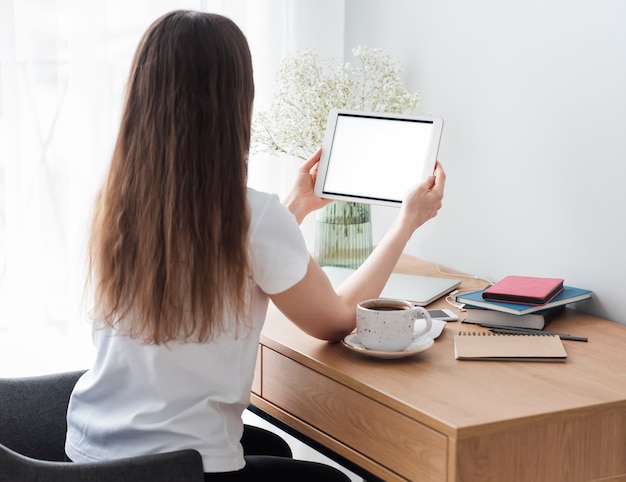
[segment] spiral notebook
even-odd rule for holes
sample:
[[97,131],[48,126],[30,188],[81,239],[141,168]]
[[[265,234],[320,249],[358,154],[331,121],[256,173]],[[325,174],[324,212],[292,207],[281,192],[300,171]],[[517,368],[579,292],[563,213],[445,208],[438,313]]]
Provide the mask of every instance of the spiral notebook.
[[519,361],[535,361],[564,362],[567,354],[560,338],[554,335],[514,335],[479,332],[459,332],[454,338],[455,358],[459,360]]

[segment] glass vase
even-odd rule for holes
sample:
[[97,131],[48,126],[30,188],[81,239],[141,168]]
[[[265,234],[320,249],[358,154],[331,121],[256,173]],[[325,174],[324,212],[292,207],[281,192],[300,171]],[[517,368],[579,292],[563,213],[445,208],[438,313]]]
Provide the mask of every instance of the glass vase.
[[317,212],[314,257],[321,266],[332,266],[352,268],[358,268],[371,252],[372,246],[371,205],[344,201],[334,201]]

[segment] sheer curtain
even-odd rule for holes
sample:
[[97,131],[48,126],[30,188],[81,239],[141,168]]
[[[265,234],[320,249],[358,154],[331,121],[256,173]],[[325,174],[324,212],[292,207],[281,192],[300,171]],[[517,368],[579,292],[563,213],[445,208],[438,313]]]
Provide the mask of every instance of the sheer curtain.
[[[155,18],[171,9],[184,8],[216,12],[229,16],[244,30],[249,40],[254,61],[258,108],[268,108],[273,91],[274,73],[282,57],[296,50],[316,46],[326,55],[343,55],[343,2],[332,0],[209,0],[197,1],[158,0],[130,2],[121,0],[86,2],[66,0],[0,0],[0,377],[88,366],[92,356],[87,318],[89,302],[82,298],[86,239],[93,200],[105,172],[117,130],[124,87],[132,55],[142,33]],[[295,166],[289,162],[266,157],[251,159],[251,186],[281,192],[291,179],[282,172]]]

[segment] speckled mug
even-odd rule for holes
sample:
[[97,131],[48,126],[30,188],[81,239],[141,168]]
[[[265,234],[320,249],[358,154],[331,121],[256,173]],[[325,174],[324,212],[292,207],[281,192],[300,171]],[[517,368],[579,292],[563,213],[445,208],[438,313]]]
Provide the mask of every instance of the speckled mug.
[[[357,318],[356,323],[359,342],[368,349],[382,351],[401,351],[410,345],[412,341],[427,333],[433,327],[431,318],[426,310],[407,301],[398,299],[380,298],[362,301],[357,307]],[[418,313],[422,313],[425,325],[421,330],[416,331],[415,322],[418,318]]]

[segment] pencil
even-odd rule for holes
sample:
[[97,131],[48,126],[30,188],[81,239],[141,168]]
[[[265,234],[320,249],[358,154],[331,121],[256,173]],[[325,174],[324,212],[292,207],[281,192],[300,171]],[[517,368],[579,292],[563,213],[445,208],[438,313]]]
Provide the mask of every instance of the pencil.
[[504,328],[490,328],[490,332],[501,334],[527,335],[532,336],[559,336],[560,339],[567,340],[585,342],[589,341],[587,337],[581,337],[563,333],[551,332],[540,331],[534,330],[514,329]]

